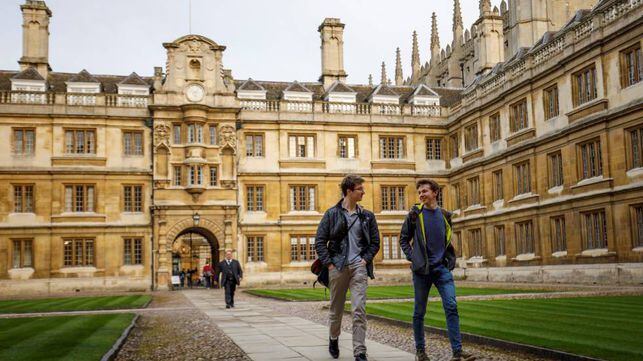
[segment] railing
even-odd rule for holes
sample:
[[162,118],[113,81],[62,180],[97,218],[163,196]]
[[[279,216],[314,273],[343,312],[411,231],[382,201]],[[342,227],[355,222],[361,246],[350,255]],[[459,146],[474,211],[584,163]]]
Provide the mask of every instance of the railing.
[[40,92],[16,91],[4,91],[0,93],[0,104],[54,104],[54,93]]
[[578,25],[574,28],[574,33],[575,31],[574,37],[575,41],[577,41],[587,36],[592,32],[593,28],[593,20],[591,17],[589,20],[585,21]]
[[379,114],[386,115],[399,115],[401,111],[401,109],[400,105],[396,104],[378,104],[379,110]]
[[441,114],[441,107],[438,105],[412,105],[411,108],[411,114],[417,116],[440,116]]
[[374,114],[385,115],[437,116],[441,116],[441,105],[388,104],[329,102],[318,101],[312,102],[282,101],[247,99],[240,100],[242,109],[251,111],[270,112],[290,112],[313,113],[320,112],[328,114],[345,114],[368,115]]
[[71,93],[68,93],[66,101],[67,105],[84,106],[96,106],[96,94]]
[[625,0],[616,3],[609,7],[603,11],[604,19],[606,24],[613,22],[624,14],[637,7],[643,4],[643,0]]
[[267,111],[279,111],[279,101],[263,100],[242,100],[240,101],[242,109],[246,110]]
[[150,96],[144,95],[125,95],[117,94],[119,95],[110,94],[106,96],[106,106],[111,107],[120,107],[141,108],[145,108],[149,105]]
[[563,51],[565,43],[562,36],[555,39],[534,53],[533,58],[533,64],[536,65],[541,63],[549,59],[555,55]]
[[75,93],[32,92],[24,91],[2,91],[0,94],[0,104],[41,104],[45,105],[60,104],[64,104],[74,106],[101,106],[131,108],[145,108],[150,104],[151,96],[147,95],[132,95],[110,94],[101,93],[97,94]]
[[313,111],[313,104],[312,102],[290,101],[285,101],[285,107],[281,107],[286,109],[286,111],[291,112],[301,112],[308,113]]

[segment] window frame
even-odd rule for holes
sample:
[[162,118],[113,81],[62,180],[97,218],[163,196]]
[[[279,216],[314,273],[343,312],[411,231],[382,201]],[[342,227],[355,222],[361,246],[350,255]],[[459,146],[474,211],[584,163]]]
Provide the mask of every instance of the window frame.
[[[533,221],[531,219],[517,222],[514,225],[515,235],[516,253],[517,255],[528,254],[535,254],[535,241]],[[521,249],[523,245],[526,249]]]
[[[579,161],[577,162],[578,178],[580,180],[603,176],[604,172],[602,148],[602,142],[600,137],[596,137],[577,143],[576,147]],[[591,148],[587,146],[594,145],[594,160],[592,160],[591,153]],[[584,147],[587,147],[585,151]]]
[[[607,249],[609,243],[607,217],[607,211],[603,208],[598,208],[581,212],[581,228],[582,250]],[[605,238],[603,239],[589,239],[590,230],[594,237],[599,235]],[[590,248],[590,242],[596,242],[596,247]],[[588,224],[588,219],[591,219],[591,224]],[[598,228],[590,228],[595,226]],[[603,241],[605,243],[598,244]]]
[[495,253],[496,257],[502,256],[506,256],[506,234],[505,225],[494,225],[494,237]]
[[[315,243],[315,234],[300,234],[290,234],[290,262],[309,262],[314,261],[316,256]],[[306,240],[305,244],[302,243],[302,238]],[[296,243],[293,244],[293,239],[296,239]],[[301,246],[304,246],[304,249],[302,250]],[[292,248],[296,245],[295,249]],[[293,255],[295,256],[293,259]]]
[[[621,82],[621,88],[625,89],[637,84],[643,80],[643,58],[640,41],[635,43],[619,52],[619,67]],[[629,59],[628,55],[634,52],[634,64],[627,65]],[[632,70],[639,70],[633,72],[633,80],[630,76],[630,68],[635,68]]]
[[638,126],[630,128],[626,130],[626,140],[627,150],[628,160],[627,158],[628,166],[628,170],[639,168],[643,168],[643,125],[638,125]]
[[529,128],[530,127],[529,120],[529,112],[527,98],[523,98],[509,105],[509,111],[510,127],[511,133],[516,133]]
[[426,160],[443,160],[442,152],[443,154],[443,140],[441,137],[429,136],[425,136],[425,152]]
[[[34,243],[35,243],[33,238],[10,238],[11,253],[9,265],[11,266],[11,269],[30,268],[35,268],[34,263]],[[26,243],[30,243],[30,263],[26,264],[26,254],[25,247]],[[18,252],[18,264],[16,268],[15,259],[16,252]],[[19,249],[16,249],[16,243],[19,243]]]
[[[63,237],[63,250],[62,254],[63,258],[63,268],[76,267],[95,267],[96,257],[96,242],[95,238],[89,237]],[[82,259],[80,263],[78,262],[77,255],[77,249],[76,244],[81,242],[82,246],[82,255]],[[67,242],[71,242],[71,253],[70,264],[68,264],[67,259]],[[88,244],[91,244],[91,263],[88,259],[87,246]]]
[[[142,237],[123,237],[123,265],[143,265],[144,259],[144,243]],[[130,258],[128,263],[127,259],[127,251],[129,245],[130,254],[129,256]]]
[[484,244],[483,239],[482,232],[481,228],[475,228],[473,229],[469,229],[467,233],[468,235],[469,254],[469,258],[474,257],[480,257],[484,258]]
[[[385,160],[401,160],[406,159],[407,148],[406,139],[406,135],[378,135],[379,153],[379,158]],[[394,149],[389,149],[389,147],[392,140],[394,144]],[[397,148],[401,143],[401,149]]]
[[549,120],[554,118],[560,115],[560,110],[558,86],[559,85],[555,84],[543,89],[543,108],[544,120]]
[[562,158],[562,151],[558,150],[547,155],[548,163],[548,188],[550,189],[555,187],[564,186],[564,168]]
[[[36,129],[33,127],[12,127],[12,154],[17,156],[21,156],[30,157],[35,156],[36,148]],[[27,132],[31,132],[33,135],[31,145],[31,149],[27,149],[27,145],[26,136]],[[18,149],[17,144],[17,133],[22,133],[22,137],[20,149]]]
[[[317,185],[313,184],[290,184],[289,186],[290,206],[290,211],[316,211],[318,203],[318,198]],[[298,206],[302,204],[299,200],[297,190],[302,187],[305,191],[306,196],[303,204],[305,209],[298,209]],[[314,203],[311,207],[310,190],[313,189],[314,197]]]
[[[36,213],[35,206],[35,183],[12,183],[13,193],[12,191],[13,199],[13,213]],[[31,188],[31,202],[27,202],[28,199],[27,194],[27,189]],[[18,209],[17,198],[18,197],[17,192],[18,189],[20,189],[20,209]]]
[[[122,208],[123,212],[128,213],[143,213],[144,209],[144,190],[142,184],[123,184],[123,197]],[[127,197],[128,198],[127,194],[129,190],[130,196],[129,205]],[[140,198],[137,200],[137,193]]]
[[468,125],[464,128],[465,138],[465,152],[471,152],[475,151],[479,149],[479,137],[478,126],[477,121],[473,123]]
[[[265,235],[262,234],[258,235],[246,235],[246,248],[247,258],[246,256],[247,263],[251,263],[255,262],[257,263],[261,262],[265,262]],[[258,241],[261,240],[261,242]]]
[[[64,154],[69,155],[86,155],[91,156],[97,154],[97,132],[96,128],[64,128]],[[81,131],[83,134],[83,152],[78,152],[78,135]],[[68,149],[69,145],[67,142],[67,135],[70,131],[73,135],[72,140],[72,145],[73,151],[69,152]],[[93,136],[90,138],[87,137],[87,134],[91,134]],[[89,150],[91,144],[92,144],[91,149],[91,153]],[[90,143],[89,138],[92,141]]]
[[[246,187],[246,210],[252,212],[265,212],[265,184],[247,184]],[[261,188],[261,192],[257,191]],[[262,195],[259,198],[259,193]]]
[[[251,132],[253,133],[245,133],[244,136],[246,157],[261,158],[265,157],[265,133],[257,133]],[[248,138],[251,138],[252,154],[248,154]],[[260,149],[257,146],[258,144],[257,139],[261,139]],[[259,150],[260,154],[258,154],[257,150]]]
[[[337,139],[337,157],[341,159],[358,159],[358,136],[355,134],[338,134]],[[346,156],[342,156],[342,139],[346,139]],[[353,139],[353,157],[350,157],[350,144],[349,139]]]
[[[64,201],[63,201],[65,212],[70,213],[95,213],[97,204],[97,188],[95,183],[64,183],[63,186],[63,193]],[[83,206],[82,211],[77,211],[76,209],[77,202],[77,198],[76,187],[80,187],[78,186],[83,186]],[[71,187],[72,191],[71,196],[71,204],[72,210],[68,210],[66,204],[66,197],[67,187]],[[93,204],[92,210],[87,210],[89,202],[88,191],[89,186],[93,188],[92,206]]]
[[[574,108],[581,106],[598,98],[597,72],[595,63],[591,63],[579,70],[571,74],[572,96],[572,101]],[[583,83],[587,80],[587,84]]]
[[480,185],[480,176],[476,176],[467,179],[467,206],[470,207],[482,204],[480,203],[481,199],[480,194],[481,194]]
[[382,247],[382,260],[386,261],[405,260],[406,258],[403,252],[399,243],[399,233],[381,233]]
[[550,233],[551,247],[552,253],[567,251],[566,221],[564,215],[550,216]]
[[[315,159],[317,152],[317,135],[314,133],[288,133],[288,150],[289,158],[306,159]],[[299,148],[303,145],[299,143],[300,138],[304,139],[303,147],[304,145],[304,155],[299,157]],[[295,141],[294,154],[291,153],[292,147],[291,149],[292,139],[296,140]],[[310,146],[308,142],[312,137],[312,146]],[[311,149],[313,154],[308,154]]]
[[[514,173],[514,195],[517,196],[523,194],[528,194],[532,192],[532,184],[531,186],[532,179],[530,161],[526,160],[527,161],[518,162],[513,165]],[[522,167],[526,167],[526,173],[522,175]],[[528,178],[524,179],[525,175]]]
[[[386,184],[384,185],[380,185],[380,207],[382,211],[403,211],[407,209],[406,200],[407,202],[406,190],[406,186],[397,184],[398,185],[392,185]],[[391,207],[392,203],[391,200],[394,200],[396,207]],[[400,196],[403,197],[400,202]]]
[[[123,155],[131,157],[139,157],[145,155],[144,147],[144,132],[140,130],[135,130],[124,129],[122,132],[122,143]],[[136,145],[136,136],[140,136],[140,153]],[[128,148],[127,143],[126,138],[129,136],[130,138],[129,142],[130,146]]]
[[493,186],[492,191],[493,201],[504,200],[504,185],[503,170],[499,169],[492,172],[492,178]]
[[497,141],[501,140],[502,136],[501,135],[501,129],[500,112],[497,112],[489,116],[489,126],[490,142],[493,143]]

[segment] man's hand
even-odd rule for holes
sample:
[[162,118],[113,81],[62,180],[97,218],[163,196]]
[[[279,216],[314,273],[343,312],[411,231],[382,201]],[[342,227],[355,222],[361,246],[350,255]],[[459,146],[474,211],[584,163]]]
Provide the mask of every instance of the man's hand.
[[362,259],[361,259],[360,263],[362,266],[366,266],[367,264],[366,260]]
[[335,269],[334,263],[333,265],[332,263],[328,265],[328,270],[330,271],[334,269]]

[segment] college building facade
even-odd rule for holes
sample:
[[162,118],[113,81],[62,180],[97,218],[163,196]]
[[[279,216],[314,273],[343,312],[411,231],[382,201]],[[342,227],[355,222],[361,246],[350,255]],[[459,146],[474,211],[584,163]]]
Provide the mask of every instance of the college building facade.
[[96,75],[84,70],[74,74],[51,71],[48,54],[49,22],[53,13],[42,0],[27,0],[21,7],[23,18],[23,51],[18,70],[0,71],[0,177],[0,290],[5,294],[83,291],[167,289],[180,269],[200,268],[207,262],[216,263],[229,248],[243,264],[246,285],[301,284],[312,279],[308,269],[314,258],[314,236],[323,212],[341,199],[339,183],[346,173],[358,173],[366,179],[366,192],[362,205],[376,213],[381,234],[381,249],[375,260],[377,281],[389,282],[409,279],[410,271],[398,244],[399,229],[410,206],[416,202],[415,181],[429,176],[442,185],[439,203],[453,212],[458,266],[455,275],[471,280],[524,282],[643,283],[643,68],[641,50],[643,35],[643,2],[636,0],[569,1],[510,1],[493,8],[488,0],[479,1],[480,17],[468,30],[463,28],[459,0],[454,1],[453,42],[441,50],[436,17],[432,17],[430,59],[421,66],[418,39],[414,32],[410,76],[404,78],[398,49],[394,79],[389,79],[383,62],[379,83],[349,84],[343,62],[343,25],[339,19],[326,18],[319,27],[322,54],[321,75],[316,82],[239,80],[222,64],[225,47],[203,36],[190,34],[163,45],[167,51],[166,67],[156,67],[152,77]]

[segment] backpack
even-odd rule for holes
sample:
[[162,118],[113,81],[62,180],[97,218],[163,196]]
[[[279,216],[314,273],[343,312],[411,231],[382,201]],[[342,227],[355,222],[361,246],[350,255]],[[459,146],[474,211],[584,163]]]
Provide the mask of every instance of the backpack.
[[311,272],[317,276],[316,280],[313,284],[313,288],[315,288],[315,283],[319,283],[323,285],[327,288],[329,287],[329,272],[328,268],[322,263],[320,259],[316,259],[311,266]]

